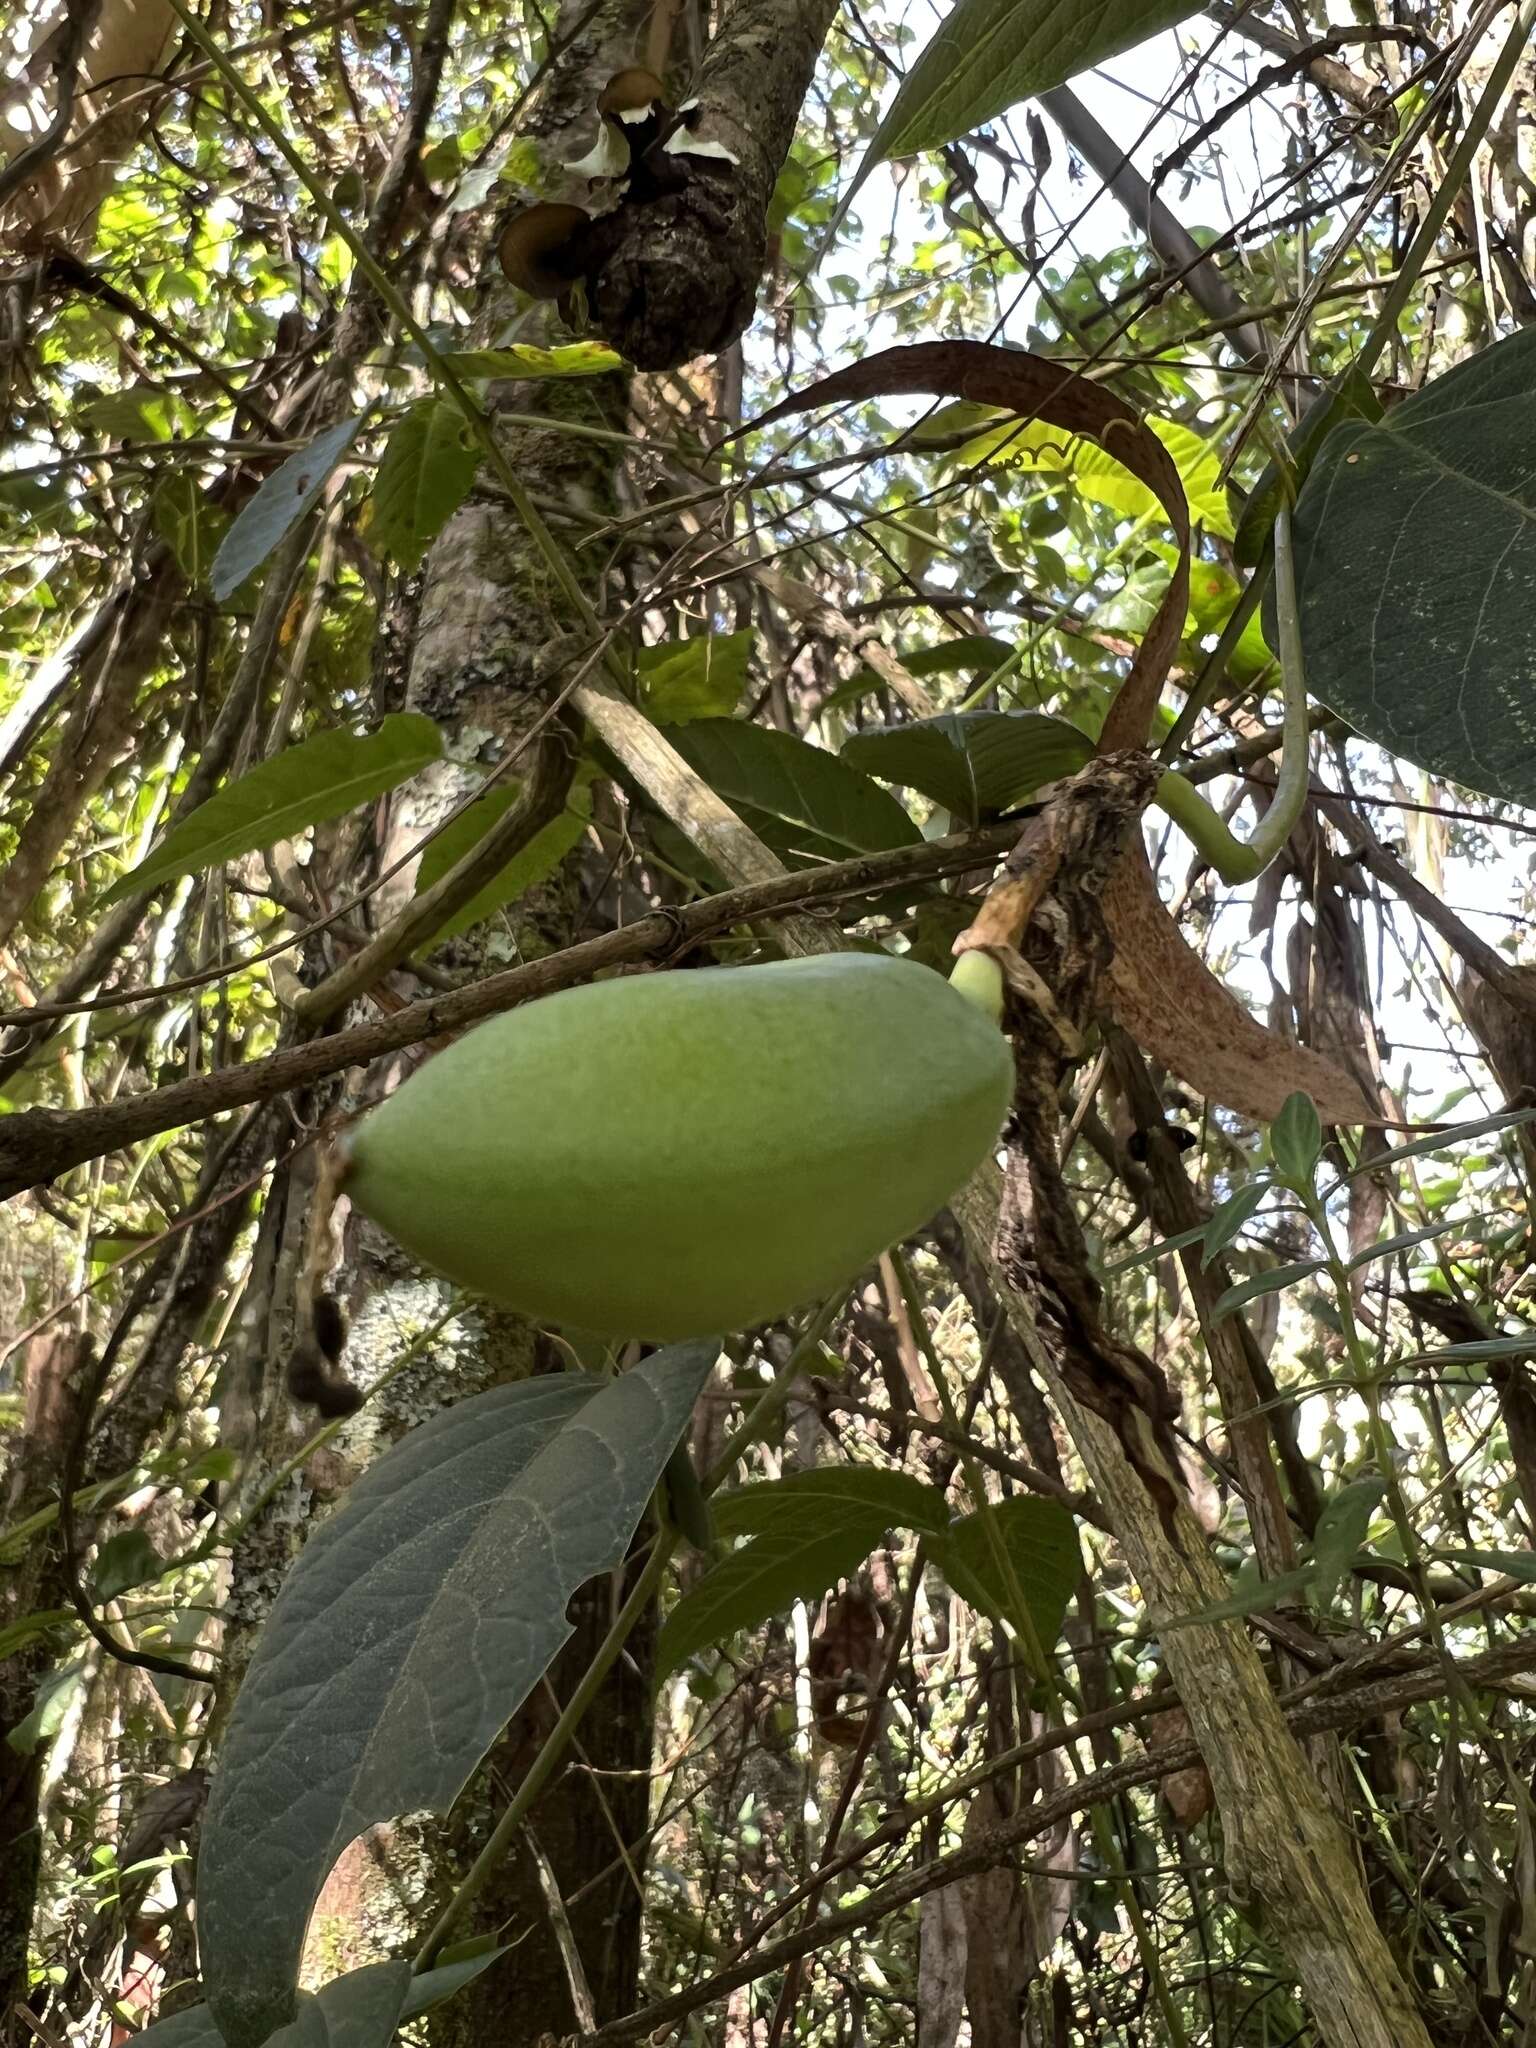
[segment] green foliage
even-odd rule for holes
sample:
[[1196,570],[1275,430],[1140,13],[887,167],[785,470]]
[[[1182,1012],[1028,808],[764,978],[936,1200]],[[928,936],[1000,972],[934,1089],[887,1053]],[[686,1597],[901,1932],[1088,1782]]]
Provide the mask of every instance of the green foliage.
[[589,1577],[618,1565],[717,1355],[712,1343],[660,1352],[615,1380],[570,1373],[499,1387],[442,1411],[374,1464],[352,1488],[345,1512],[315,1532],[284,1585],[236,1704],[204,1829],[199,1865],[200,1933],[209,2003],[231,2048],[253,2048],[288,2020],[303,1932],[323,1879],[341,1849],[370,1823],[412,1809],[445,1811],[488,1746],[568,1638],[567,1601]]
[[392,713],[372,733],[361,735],[339,730],[322,732],[273,756],[223,788],[179,823],[149,858],[114,884],[103,900],[109,903],[167,881],[270,846],[387,792],[441,756],[441,735],[432,721],[416,713]]
[[404,569],[415,570],[433,540],[468,493],[480,460],[480,450],[469,438],[464,416],[453,401],[428,397],[410,408],[391,432],[375,479],[368,532],[374,546]]
[[263,483],[234,519],[214,556],[210,580],[214,598],[221,603],[228,599],[269,557],[301,517],[314,505],[364,423],[362,414],[334,424],[286,460]]
[[[518,902],[557,869],[585,831],[591,815],[590,774],[581,775],[572,790],[562,813],[545,826],[487,883],[432,935],[431,943],[439,943],[473,927],[503,907]],[[424,894],[465,858],[518,800],[519,784],[506,781],[476,800],[431,840],[423,852],[417,871],[416,894]]]
[[713,1504],[717,1532],[724,1539],[742,1536],[750,1539],[713,1566],[669,1614],[657,1643],[656,1673],[659,1681],[700,1651],[783,1612],[794,1600],[815,1600],[854,1572],[892,1526],[938,1532],[948,1524],[948,1513],[942,1493],[907,1474],[873,1468],[839,1467],[793,1474],[718,1497]]
[[886,792],[839,757],[786,733],[741,720],[698,719],[668,734],[680,755],[777,854],[795,865],[916,843],[922,835],[902,807]]
[[1423,767],[1517,802],[1536,800],[1536,734],[1529,715],[1529,681],[1536,655],[1529,590],[1536,559],[1536,331],[1528,329],[1467,360],[1387,412],[1379,423],[1348,417],[1328,434],[1316,456],[1294,516],[1308,687],[1366,736]]
[[748,666],[755,636],[750,628],[726,635],[708,634],[654,644],[637,652],[636,665],[640,681],[640,701],[649,716],[659,725],[678,725],[701,719],[729,718],[736,708],[746,686]]
[[1043,784],[1074,772],[1090,757],[1092,741],[1066,721],[1037,713],[967,712],[863,730],[844,743],[840,758],[885,780],[921,792],[946,808],[958,826],[978,824],[986,815],[1008,810],[1025,801]]
[[1195,11],[1189,0],[1108,0],[1108,4],[1087,9],[1071,0],[957,0],[939,30],[909,70],[864,159],[854,190],[876,163],[944,145],[1080,72],[1108,59]]

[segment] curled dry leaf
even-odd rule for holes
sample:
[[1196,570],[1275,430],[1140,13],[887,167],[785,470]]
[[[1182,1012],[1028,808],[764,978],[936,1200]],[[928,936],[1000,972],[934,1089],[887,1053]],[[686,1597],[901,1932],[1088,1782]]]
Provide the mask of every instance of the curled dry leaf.
[[[1178,472],[1165,446],[1121,399],[1057,362],[1025,352],[969,341],[945,341],[893,348],[849,365],[790,396],[759,418],[758,426],[833,403],[916,392],[992,405],[1093,439],[1159,497],[1180,548],[1174,574],[1105,721],[1100,752],[1142,747],[1185,622],[1188,602],[1190,537],[1188,508]],[[1105,990],[1115,1018],[1153,1058],[1208,1097],[1258,1120],[1270,1121],[1293,1091],[1310,1093],[1325,1123],[1357,1123],[1373,1116],[1356,1083],[1329,1059],[1265,1029],[1187,945],[1160,899],[1139,836],[1101,899],[1115,951]]]

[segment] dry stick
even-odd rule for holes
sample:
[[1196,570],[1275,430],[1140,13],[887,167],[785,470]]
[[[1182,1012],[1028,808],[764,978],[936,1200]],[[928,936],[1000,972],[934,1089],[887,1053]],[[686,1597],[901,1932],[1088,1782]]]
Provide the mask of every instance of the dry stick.
[[[1018,835],[1015,821],[921,845],[874,853],[809,872],[782,874],[674,909],[664,909],[548,957],[519,965],[454,992],[427,998],[380,1020],[101,1107],[77,1111],[31,1110],[0,1118],[0,1201],[49,1180],[90,1159],[168,1130],[320,1080],[343,1069],[457,1030],[518,1004],[588,978],[604,968],[666,958],[743,923],[788,920],[793,912],[877,892],[902,883],[939,879],[991,864]],[[801,917],[796,922],[822,937],[822,928]]]
[[[822,1915],[811,1925],[693,1987],[578,2038],[584,2048],[616,2048],[670,2030],[700,2007],[715,2002],[737,1987],[779,1969],[808,1952],[872,1924],[930,1892],[997,1866],[1023,1845],[1080,1812],[1201,1762],[1198,1744],[1186,1740],[1107,1768],[990,1827],[971,1845],[920,1866],[870,1892],[855,1905]],[[1413,1672],[1386,1677],[1340,1695],[1288,1704],[1281,1708],[1294,1738],[1331,1732],[1443,1695],[1446,1679],[1437,1662],[1427,1661]],[[1526,1637],[1458,1666],[1466,1684],[1487,1686],[1536,1667],[1536,1644]]]

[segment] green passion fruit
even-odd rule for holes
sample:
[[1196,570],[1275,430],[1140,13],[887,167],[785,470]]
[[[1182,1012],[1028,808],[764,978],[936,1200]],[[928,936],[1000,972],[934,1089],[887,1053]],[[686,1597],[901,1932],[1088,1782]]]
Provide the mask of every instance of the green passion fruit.
[[608,1336],[662,1341],[745,1328],[829,1292],[933,1213],[989,1152],[1012,1095],[1009,1045],[982,1009],[928,967],[889,955],[845,953],[744,968],[664,971],[584,986],[540,999],[479,1026],[429,1062],[358,1126],[349,1143],[348,1195],[412,1253],[447,1276],[532,1316]]

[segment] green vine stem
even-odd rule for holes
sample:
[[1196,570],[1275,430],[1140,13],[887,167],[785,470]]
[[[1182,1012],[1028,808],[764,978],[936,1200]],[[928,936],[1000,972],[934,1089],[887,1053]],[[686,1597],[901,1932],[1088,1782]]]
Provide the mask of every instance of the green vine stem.
[[1173,770],[1163,773],[1154,799],[1226,883],[1237,884],[1254,880],[1267,869],[1289,837],[1303,811],[1310,780],[1309,719],[1293,553],[1290,507],[1282,502],[1274,527],[1275,598],[1283,697],[1283,745],[1274,799],[1247,841],[1240,840],[1190,782]]

